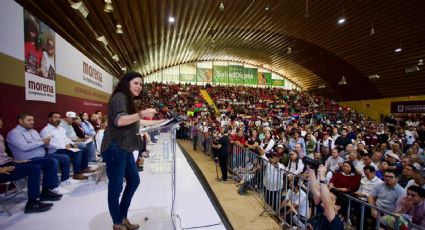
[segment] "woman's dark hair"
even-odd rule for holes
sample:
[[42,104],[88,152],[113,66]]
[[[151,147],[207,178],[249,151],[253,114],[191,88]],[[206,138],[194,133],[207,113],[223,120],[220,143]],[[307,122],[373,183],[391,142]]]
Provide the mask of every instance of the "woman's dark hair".
[[[300,160],[299,156],[298,152],[297,152],[293,150],[288,154],[294,153],[297,154],[297,158],[295,159],[296,165],[296,170],[298,170],[298,163],[301,159]],[[292,162],[292,161],[290,158],[289,161],[288,167],[290,170]]]
[[113,92],[111,96],[111,100],[113,96],[114,95],[119,92],[120,92],[124,93],[127,97],[127,104],[129,111],[128,111],[131,115],[131,113],[135,113],[137,111],[135,106],[134,99],[133,95],[131,93],[129,88],[130,86],[130,81],[136,78],[143,78],[141,74],[137,72],[126,72],[122,77]]
[[39,33],[38,26],[35,21],[34,21],[31,19],[26,19],[25,22],[24,26],[25,28],[25,32],[24,36],[25,42],[31,41],[30,40],[31,37],[29,33],[31,32],[35,32],[36,34],[36,36],[32,42],[34,42],[37,50],[41,48],[41,43],[39,39]]
[[350,173],[354,173],[355,175],[356,171],[356,170],[352,162],[348,161],[344,161],[346,162],[343,162],[343,164],[347,164],[350,165],[351,169]]

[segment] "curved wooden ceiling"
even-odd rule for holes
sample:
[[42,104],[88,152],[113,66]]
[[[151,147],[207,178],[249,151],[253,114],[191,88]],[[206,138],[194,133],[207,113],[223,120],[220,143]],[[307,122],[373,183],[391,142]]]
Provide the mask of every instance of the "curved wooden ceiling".
[[[55,0],[16,0],[22,5],[48,24],[63,37],[109,72],[118,77],[122,74],[121,66],[137,70],[146,75],[167,67],[189,62],[208,60],[244,61],[251,64],[262,65],[285,76],[304,89],[339,100],[353,100],[424,94],[424,66],[420,66],[421,70],[414,73],[405,73],[405,68],[417,65],[419,59],[425,58],[425,0],[398,1],[394,0],[361,0],[345,1],[325,0],[223,0],[224,11],[219,10],[220,0],[112,0],[114,11],[110,13],[103,12],[105,2],[101,0],[82,0],[89,11],[87,18],[82,17],[77,10],[72,9],[70,5],[78,0],[59,1]],[[95,39],[101,35],[105,36],[109,43],[107,47]],[[122,24],[124,35],[115,34],[116,24]],[[337,19],[344,14],[347,20],[343,25],[337,24]],[[380,74],[381,79],[369,80],[368,75]],[[347,80],[347,85],[337,84],[343,75]],[[120,59],[117,63],[110,57],[116,53]],[[402,52],[396,54],[393,50],[399,46],[403,48]],[[171,15],[176,19],[172,24],[167,21]],[[370,35],[373,23],[374,35]],[[292,53],[286,53],[290,46]],[[326,88],[318,88],[324,84]]]

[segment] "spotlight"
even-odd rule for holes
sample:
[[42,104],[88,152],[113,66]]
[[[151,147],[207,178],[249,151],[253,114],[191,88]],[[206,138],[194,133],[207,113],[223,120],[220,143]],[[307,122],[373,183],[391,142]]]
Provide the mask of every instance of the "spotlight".
[[375,34],[374,25],[372,21],[370,33],[369,35],[374,35]]
[[402,51],[402,49],[403,48],[399,47],[395,49],[394,52],[398,53]]
[[71,7],[74,9],[80,12],[80,13],[85,19],[88,16],[89,12],[87,8],[83,2],[81,1],[79,2],[73,3],[72,2]]
[[338,19],[338,24],[344,24],[346,22],[345,13],[345,9],[343,6],[342,15],[343,16]]
[[286,52],[288,55],[292,53],[292,51],[291,47],[288,47],[287,50],[287,52]]
[[375,75],[371,75],[367,77],[371,80],[378,79],[380,78],[380,75],[376,74]]
[[104,46],[107,46],[108,45],[108,41],[106,40],[105,36],[102,35],[102,36],[97,37],[96,39],[104,44]]
[[342,76],[341,80],[337,83],[340,85],[346,85],[347,83],[346,78],[345,80],[345,76]]
[[423,59],[419,59],[418,62],[417,66],[418,65],[419,66],[423,66],[424,64]]
[[224,5],[222,1],[221,1],[219,6],[219,10],[222,11],[224,11]]
[[119,24],[117,24],[116,27],[116,33],[119,34],[123,34],[124,33],[121,25]]
[[174,23],[175,22],[175,18],[171,16],[171,18],[170,16],[168,20],[170,23]]
[[104,0],[105,2],[104,8],[104,12],[109,13],[111,13],[114,9],[112,4],[112,0]]
[[119,59],[118,54],[117,56],[116,54],[112,56],[112,59],[117,62],[119,61]]

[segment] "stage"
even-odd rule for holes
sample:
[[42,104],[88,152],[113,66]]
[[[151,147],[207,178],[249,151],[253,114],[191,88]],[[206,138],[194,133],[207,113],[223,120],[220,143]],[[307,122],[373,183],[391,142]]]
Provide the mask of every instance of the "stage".
[[[141,229],[145,230],[172,229],[187,229],[192,228],[213,230],[225,228],[217,212],[187,161],[177,145],[176,166],[176,190],[174,227],[171,216],[172,198],[171,168],[172,164],[171,157],[163,154],[163,140],[167,138],[169,134],[161,133],[157,144],[147,146],[152,155],[146,160],[144,172],[140,172],[141,183],[133,198],[132,204],[129,211],[129,219],[133,222],[141,225]],[[97,186],[92,181],[64,187],[71,192],[55,203],[51,210],[43,213],[27,214],[22,213],[26,200],[17,204],[10,210],[13,215],[9,217],[5,215],[0,216],[0,230],[20,230],[29,229],[34,230],[57,229],[65,230],[84,229],[102,230],[107,229],[112,229],[112,221],[107,208],[107,182],[103,179]]]

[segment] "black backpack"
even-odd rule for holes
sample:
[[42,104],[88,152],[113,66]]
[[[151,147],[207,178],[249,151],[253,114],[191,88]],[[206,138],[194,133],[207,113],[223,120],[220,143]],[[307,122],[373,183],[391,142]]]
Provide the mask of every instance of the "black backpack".
[[241,195],[245,195],[249,189],[249,183],[250,182],[246,181],[241,185],[240,186],[238,190],[238,194]]

